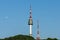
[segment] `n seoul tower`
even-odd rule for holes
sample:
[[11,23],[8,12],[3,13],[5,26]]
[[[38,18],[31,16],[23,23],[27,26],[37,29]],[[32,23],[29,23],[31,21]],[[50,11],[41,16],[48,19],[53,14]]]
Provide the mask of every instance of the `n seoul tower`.
[[32,13],[31,4],[30,7],[30,16],[28,22],[28,24],[30,28],[30,34],[28,35],[32,36],[32,30],[33,22],[32,17]]

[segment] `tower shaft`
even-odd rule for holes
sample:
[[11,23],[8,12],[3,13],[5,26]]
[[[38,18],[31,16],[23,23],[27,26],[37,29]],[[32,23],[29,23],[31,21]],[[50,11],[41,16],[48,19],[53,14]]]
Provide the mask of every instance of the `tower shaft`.
[[30,25],[30,36],[32,36],[32,25]]

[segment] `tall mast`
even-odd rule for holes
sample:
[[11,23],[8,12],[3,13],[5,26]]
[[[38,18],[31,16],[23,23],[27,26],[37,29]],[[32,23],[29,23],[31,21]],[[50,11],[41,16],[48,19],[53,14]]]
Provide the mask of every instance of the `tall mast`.
[[40,36],[39,27],[39,21],[37,21],[37,35],[36,40],[40,40]]

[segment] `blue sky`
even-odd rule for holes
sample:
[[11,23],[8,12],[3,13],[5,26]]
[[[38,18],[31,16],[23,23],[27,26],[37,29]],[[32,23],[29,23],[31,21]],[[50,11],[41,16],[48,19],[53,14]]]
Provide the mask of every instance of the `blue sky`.
[[29,27],[28,23],[29,15],[30,3],[32,6],[32,10],[33,24],[34,24],[33,27],[33,37],[37,38],[36,37],[37,25],[37,20],[39,20],[40,26],[40,38],[49,38],[47,37],[56,38],[60,38],[60,0],[0,0],[0,38],[3,38],[16,35],[19,34],[29,35]]

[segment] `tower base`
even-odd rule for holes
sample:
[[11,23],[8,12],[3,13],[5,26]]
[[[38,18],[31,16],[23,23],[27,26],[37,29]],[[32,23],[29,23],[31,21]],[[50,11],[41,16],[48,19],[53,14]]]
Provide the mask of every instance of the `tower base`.
[[32,34],[29,34],[29,36],[32,36]]

